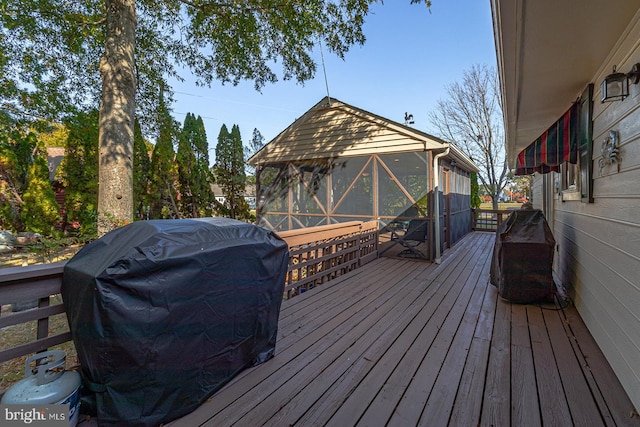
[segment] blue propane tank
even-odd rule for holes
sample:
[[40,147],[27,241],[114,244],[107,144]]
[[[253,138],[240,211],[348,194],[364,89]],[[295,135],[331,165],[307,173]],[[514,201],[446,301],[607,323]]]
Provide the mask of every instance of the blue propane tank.
[[[0,403],[5,404],[37,405],[60,404],[69,404],[68,418],[70,427],[75,427],[77,423],[80,400],[79,392],[81,381],[79,373],[74,371],[65,371],[66,353],[61,350],[51,350],[28,357],[25,364],[25,378],[9,388],[2,398]],[[31,364],[36,364],[34,369]]]

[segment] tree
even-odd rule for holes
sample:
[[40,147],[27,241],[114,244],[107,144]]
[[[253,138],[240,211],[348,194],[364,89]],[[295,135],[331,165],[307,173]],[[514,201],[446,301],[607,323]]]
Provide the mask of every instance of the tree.
[[96,236],[97,230],[98,195],[98,111],[94,110],[88,113],[79,113],[65,122],[69,132],[65,146],[65,156],[58,169],[57,174],[57,179],[65,185],[65,200],[66,222],[74,222],[76,230],[79,235],[91,238]]
[[246,161],[260,150],[264,145],[265,139],[257,128],[254,128],[251,141],[250,140],[248,145],[244,147],[245,153],[245,168],[247,176],[248,181],[252,181],[250,182],[254,185],[256,180],[255,175],[255,168],[247,164],[246,165]]
[[134,147],[133,170],[133,189],[134,211],[134,218],[138,220],[146,219],[148,214],[149,203],[149,188],[150,160],[149,153],[153,150],[153,146],[144,139],[139,122],[136,120],[134,131]]
[[502,109],[496,70],[477,65],[464,72],[462,82],[456,82],[446,87],[448,99],[438,101],[436,108],[430,115],[431,121],[443,139],[456,143],[480,168],[479,179],[493,198],[493,209],[498,209],[498,199],[506,185],[508,169],[505,153],[505,142]]
[[[198,76],[198,83],[205,85],[215,80],[236,84],[243,79],[253,80],[257,89],[278,79],[272,67],[282,68],[283,79],[294,79],[303,82],[313,77],[317,67],[309,53],[320,38],[330,51],[342,58],[352,45],[364,43],[363,25],[371,4],[378,0],[294,0],[290,1],[250,0],[227,2],[213,2],[196,0],[87,0],[82,2],[21,0],[5,0],[0,11],[0,53],[0,99],[2,109],[17,115],[54,118],[83,106],[100,106],[99,165],[99,231],[102,235],[118,223],[131,221],[133,216],[133,161],[134,117],[151,117],[157,106],[156,89],[170,77],[179,77],[178,69],[188,68]],[[411,0],[411,3],[431,4],[429,0]]]
[[68,127],[61,123],[51,123],[40,121],[36,121],[34,124],[34,128],[39,131],[38,134],[38,141],[45,147],[60,147],[64,148],[69,134],[69,130]]
[[508,186],[516,202],[518,198],[531,199],[532,193],[531,187],[533,179],[533,175],[516,175],[509,171],[508,176]]
[[482,202],[480,196],[480,192],[477,177],[477,173],[473,171],[470,175],[470,204],[471,208],[475,209],[479,208]]
[[36,155],[29,168],[28,179],[28,186],[23,196],[24,204],[21,215],[27,231],[36,232],[48,236],[52,234],[56,225],[60,220],[59,211],[60,207],[55,199],[55,195],[49,180],[49,171],[46,158],[42,155]]
[[178,148],[176,156],[176,162],[178,174],[178,187],[180,195],[180,201],[178,207],[182,217],[193,218],[198,217],[195,192],[193,188],[196,184],[196,160],[192,142],[197,138],[196,119],[191,113],[187,113],[178,142]]
[[159,131],[155,146],[152,155],[149,176],[149,192],[150,202],[149,215],[151,219],[168,218],[176,218],[180,216],[175,202],[176,198],[175,185],[177,178],[177,170],[175,162],[175,156],[174,145],[178,133],[177,128],[178,126],[170,115],[168,110],[162,101],[157,116],[157,120],[159,127]]
[[197,181],[194,186],[198,198],[196,202],[200,216],[211,216],[213,213],[213,207],[216,203],[215,196],[212,189],[212,185],[215,181],[210,167],[209,152],[209,148],[204,123],[201,116],[197,116],[197,136],[194,146],[194,151],[196,158]]
[[178,169],[178,179],[180,195],[180,201],[179,208],[183,217],[195,218],[205,216],[210,216],[212,212],[211,204],[214,199],[211,187],[213,180],[209,167],[208,146],[204,124],[200,116],[196,117],[189,112],[185,119],[179,140],[176,161]]
[[225,210],[224,214],[230,218],[243,219],[248,219],[250,215],[249,207],[244,197],[246,182],[246,177],[244,169],[244,155],[240,131],[238,125],[233,125],[231,132],[228,131],[226,125],[222,125],[218,138],[216,149],[216,159],[215,168],[216,179],[222,190],[225,200],[224,206]]
[[37,142],[35,134],[14,121],[8,115],[0,113],[0,227],[6,229],[21,230],[23,226],[21,213],[24,202],[22,196],[27,187],[28,171],[33,159],[33,153],[36,148]]

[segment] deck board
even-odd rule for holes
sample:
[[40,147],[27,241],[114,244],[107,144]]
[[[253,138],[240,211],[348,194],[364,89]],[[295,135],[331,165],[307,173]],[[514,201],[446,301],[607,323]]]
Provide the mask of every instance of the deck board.
[[531,341],[536,373],[536,380],[540,405],[542,420],[545,425],[557,426],[572,425],[572,420],[564,394],[560,377],[555,361],[553,352],[542,313],[542,309],[532,306],[528,306],[527,309],[528,316],[531,322],[530,328]]
[[594,378],[594,381],[597,385],[597,390],[601,395],[607,409],[616,426],[627,426],[638,425],[637,419],[638,413],[633,407],[624,391],[619,385],[619,381],[616,377],[611,367],[607,362],[603,354],[594,341],[576,310],[568,310],[563,313],[565,319],[564,326],[568,333],[575,338],[574,343],[579,345],[581,355],[588,361],[589,369]]
[[[483,301],[485,286],[475,286],[473,292],[464,312],[462,320],[456,332],[446,357],[443,361],[439,375],[430,394],[421,418],[425,424],[445,425],[452,411],[457,392],[460,384],[468,352],[478,320]],[[478,283],[478,277],[471,276],[468,280],[474,280]],[[488,274],[488,262],[486,262],[486,273]]]
[[[551,311],[544,311],[543,314],[548,327],[549,336],[553,349],[554,353],[558,355],[555,361],[558,367],[568,405],[574,425],[595,425],[594,420],[600,420],[600,414],[596,405],[593,401],[586,404],[591,397],[591,392],[581,367],[580,362],[576,357],[570,342],[570,338],[564,329],[562,320],[559,312]],[[602,421],[596,425],[604,425]]]
[[[484,297],[478,319],[462,374],[452,412],[450,425],[459,426],[477,425],[480,418],[483,400],[489,354],[497,301],[497,289],[492,286],[485,286]],[[489,278],[482,277],[483,281]]]
[[[328,376],[348,369],[351,364],[350,360],[356,358],[366,350],[375,336],[383,333],[385,328],[381,327],[386,321],[382,322],[389,314],[392,308],[396,307],[402,300],[398,293],[393,291],[392,287],[381,287],[384,292],[384,297],[373,298],[376,304],[358,311],[358,315],[363,316],[363,321],[351,327],[352,323],[340,319],[336,320],[347,329],[347,333],[332,345],[330,349],[315,359],[303,364],[304,369],[296,373],[295,377],[284,386],[278,389],[278,393],[269,396],[259,404],[261,410],[249,415],[242,418],[242,423],[246,425],[260,425],[268,420],[256,417],[257,412],[276,413],[282,407],[286,405],[302,391],[304,387],[316,378]],[[388,283],[394,286],[405,287],[419,271],[413,270],[406,276],[400,278],[396,277],[397,283]],[[305,407],[317,400],[316,396],[306,397],[306,403]],[[313,369],[316,364],[320,369]]]
[[511,312],[510,307],[498,300],[494,322],[488,361],[483,404],[481,417],[482,425],[494,426],[511,425],[510,414],[510,374],[511,370],[510,347],[510,334]]
[[487,282],[494,234],[478,232],[470,234],[446,252],[440,265],[420,261],[382,258],[282,303],[276,357],[262,365],[243,371],[192,413],[169,424],[173,426],[310,426],[361,426],[560,425],[640,425],[640,420],[629,418],[632,405],[573,307],[560,310],[544,309],[536,305],[512,305],[498,297],[496,289]]
[[[454,353],[451,349],[468,305],[476,286],[482,267],[481,262],[475,265],[481,268],[465,268],[455,280],[447,299],[443,300],[435,313],[443,315],[442,321],[434,317],[423,327],[423,336],[430,345],[427,349],[419,341],[415,347],[417,359],[421,353],[426,352],[412,380],[394,412],[390,420],[390,425],[405,425],[420,419],[436,384],[444,368],[450,368],[444,361],[448,360],[455,365],[460,354]],[[436,397],[446,399],[446,389],[437,389]],[[474,254],[474,258],[481,259],[485,254],[481,252]],[[472,334],[473,328],[467,333]],[[451,358],[446,357],[451,352]],[[453,380],[446,377],[446,381]]]
[[[226,400],[217,402],[214,398],[210,403],[211,410],[216,411],[218,419],[240,419],[258,405],[266,406],[265,399],[276,396],[282,399],[284,395],[272,393],[281,388],[297,374],[308,382],[309,375],[317,375],[322,371],[327,355],[336,353],[351,345],[351,337],[355,334],[366,331],[367,325],[364,321],[376,311],[376,305],[385,298],[391,298],[394,294],[392,286],[402,281],[406,274],[411,275],[414,269],[406,268],[399,272],[380,272],[381,282],[372,282],[378,286],[368,288],[369,293],[360,293],[359,287],[354,287],[355,299],[341,298],[345,303],[339,306],[342,310],[335,312],[329,310],[328,315],[316,320],[320,326],[308,332],[298,331],[288,333],[287,338],[295,335],[300,338],[278,350],[278,356],[268,363],[277,362],[267,369],[261,369],[259,374],[246,375],[234,384],[234,393]],[[248,387],[253,391],[250,395],[243,392]],[[225,422],[215,421],[214,425],[225,425]],[[379,286],[386,282],[390,286]],[[254,414],[261,412],[256,410]],[[277,372],[277,376],[272,375]]]
[[537,396],[536,378],[529,329],[529,320],[527,316],[526,306],[513,304],[511,308],[511,316],[512,320],[511,331],[511,424],[519,426],[537,426],[541,424],[539,402]]
[[[301,425],[329,423],[329,425],[352,425],[358,420],[362,412],[367,409],[390,372],[400,363],[399,358],[407,353],[410,346],[416,339],[417,335],[430,317],[437,316],[436,311],[443,308],[442,301],[455,290],[441,285],[459,272],[458,263],[469,261],[473,256],[474,248],[466,248],[463,256],[456,262],[434,272],[417,281],[416,285],[424,290],[418,298],[411,298],[412,302],[410,306],[385,334],[387,338],[379,341],[385,345],[376,346],[376,351],[368,351],[366,360],[376,361],[375,365],[368,363],[358,364],[358,376],[353,376],[349,384],[357,384],[357,388],[352,389],[343,387],[333,390],[342,394],[334,394],[330,397],[333,402],[332,409],[328,411],[325,404],[321,411],[313,411],[301,420]],[[330,420],[326,419],[327,414],[331,414],[336,411]],[[407,371],[401,367],[397,370],[402,374]],[[353,406],[343,403],[348,401],[354,402]],[[357,410],[346,410],[354,406]],[[407,357],[404,361],[412,359]],[[448,298],[453,301],[454,297]]]
[[[361,411],[350,410],[349,401],[362,410],[372,408],[370,415],[375,420],[387,420],[397,404],[393,399],[404,394],[411,395],[409,383],[414,376],[420,376],[418,369],[426,349],[433,349],[434,339],[447,317],[448,312],[457,300],[460,290],[464,289],[458,276],[453,287],[447,288],[441,288],[446,291],[441,300],[437,293],[430,303],[438,305],[437,310],[421,309],[402,332],[393,345],[376,364],[372,371],[356,390],[350,395],[348,399],[332,419],[332,425],[353,425],[360,419]],[[453,275],[458,274],[461,270],[457,269],[450,272],[447,277],[451,280]]]

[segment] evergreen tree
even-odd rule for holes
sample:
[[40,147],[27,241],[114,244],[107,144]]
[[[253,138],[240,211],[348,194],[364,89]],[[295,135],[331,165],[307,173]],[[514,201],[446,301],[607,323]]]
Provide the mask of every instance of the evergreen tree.
[[95,110],[88,113],[80,113],[65,123],[69,131],[65,145],[65,156],[57,171],[57,179],[65,185],[65,223],[72,223],[79,236],[95,237],[97,232],[98,178],[98,135],[99,131],[98,112]]
[[174,218],[179,217],[179,212],[176,205],[176,198],[175,183],[178,177],[175,162],[174,142],[177,134],[176,125],[163,101],[160,104],[157,118],[159,127],[158,137],[152,155],[149,177],[149,195],[150,203],[149,216],[151,219],[168,218]]
[[224,207],[226,216],[238,219],[250,219],[250,214],[249,208],[244,198],[246,179],[244,168],[244,155],[240,131],[238,126],[234,125],[230,133],[225,125],[223,125],[220,131],[216,148],[216,162],[215,171],[217,181],[221,188],[225,199]]
[[[215,176],[215,180],[221,188],[224,197],[227,198],[227,190],[228,184],[231,180],[230,172],[231,166],[231,162],[230,158],[231,154],[230,141],[230,135],[225,123],[223,124],[219,133],[215,150],[216,159],[213,169]],[[225,203],[220,207],[222,216],[229,217],[231,216],[226,199]]]
[[24,226],[22,222],[21,210],[24,203],[22,196],[27,186],[27,178],[29,167],[32,162],[32,154],[35,149],[37,141],[35,135],[25,129],[0,111],[0,228],[16,230],[22,230]]
[[139,122],[136,120],[134,131],[134,157],[133,162],[134,168],[133,173],[134,191],[133,195],[134,199],[134,219],[141,220],[147,218],[149,203],[149,178],[151,163],[149,156],[149,147],[143,136]]
[[64,148],[69,134],[69,130],[68,127],[61,123],[47,123],[40,120],[34,124],[34,128],[39,129],[38,136],[38,142],[45,147],[60,147]]
[[196,136],[193,147],[196,160],[196,164],[197,178],[195,182],[195,189],[194,193],[198,195],[197,202],[199,216],[211,216],[213,213],[213,207],[215,200],[212,188],[214,181],[213,175],[210,168],[210,162],[208,153],[209,149],[205,128],[201,115],[196,118]]
[[18,127],[11,130],[9,138],[9,149],[13,151],[12,162],[13,175],[12,179],[16,189],[19,193],[23,193],[26,189],[29,170],[33,160],[33,156],[37,145],[37,136],[32,132],[23,130]]
[[55,195],[49,180],[49,173],[48,164],[46,158],[41,155],[37,155],[29,168],[27,189],[23,196],[24,203],[21,215],[27,231],[36,232],[48,237],[53,234],[55,226],[60,220],[59,211],[60,207],[55,199]]
[[472,171],[470,174],[470,183],[471,187],[470,189],[471,193],[470,198],[470,202],[471,208],[476,209],[480,207],[481,203],[480,193],[479,189],[477,173]]
[[182,217],[191,218],[198,218],[197,191],[196,187],[198,178],[198,173],[196,163],[196,156],[194,152],[195,141],[198,137],[197,132],[197,123],[195,118],[191,113],[187,113],[179,139],[176,161],[178,172],[178,181],[180,196],[179,209]]
[[[257,128],[254,128],[252,138],[249,143],[245,148],[245,163],[251,157],[259,151],[264,145],[264,141],[265,139]],[[245,167],[248,182],[255,184],[255,168],[247,164]]]

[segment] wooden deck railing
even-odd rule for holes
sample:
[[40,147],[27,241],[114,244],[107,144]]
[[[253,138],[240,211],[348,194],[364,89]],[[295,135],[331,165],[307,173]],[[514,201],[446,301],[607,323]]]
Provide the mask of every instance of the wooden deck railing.
[[290,260],[285,289],[285,298],[289,298],[330,280],[369,262],[378,256],[378,221],[365,222],[354,221],[339,224],[287,231],[277,233],[288,243],[290,251]]
[[[364,223],[356,221],[347,223],[278,233],[288,243],[290,250],[290,259],[286,285],[285,299],[291,297],[367,263],[377,257],[378,243],[377,221]],[[0,317],[0,329],[33,321],[37,322],[36,336],[29,342],[12,347],[7,347],[3,344],[0,350],[0,363],[31,354],[71,340],[70,331],[49,335],[49,325],[50,317],[65,312],[60,296],[63,270],[65,261],[50,264],[0,269],[0,305],[4,314]],[[11,308],[26,302],[33,302],[34,308],[18,312],[11,312]]]
[[513,210],[497,210],[475,209],[471,209],[471,222],[473,231],[496,231],[498,227],[510,214]]
[[0,306],[5,310],[9,311],[17,306],[37,302],[35,308],[0,316],[0,329],[33,321],[37,321],[37,328],[34,340],[11,348],[0,348],[0,363],[19,357],[44,350],[70,340],[71,336],[69,332],[65,332],[49,336],[49,317],[65,312],[61,299],[56,297],[60,292],[64,261],[50,264],[8,268],[0,270]]

